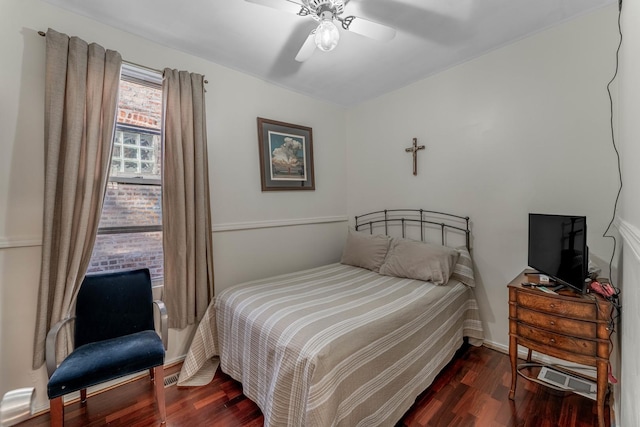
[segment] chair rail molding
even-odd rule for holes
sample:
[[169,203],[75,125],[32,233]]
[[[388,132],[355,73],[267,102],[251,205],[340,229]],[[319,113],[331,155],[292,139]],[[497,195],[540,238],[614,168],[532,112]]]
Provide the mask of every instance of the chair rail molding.
[[343,222],[348,222],[348,217],[345,215],[341,215],[337,216],[331,216],[307,218],[274,220],[252,221],[233,223],[229,223],[213,224],[213,232],[221,232],[247,230],[268,228],[320,224]]
[[39,235],[32,235],[30,236],[0,236],[0,249],[27,247],[42,246],[42,237]]
[[[349,218],[345,215],[330,216],[305,218],[274,220],[254,221],[214,224],[211,229],[214,233],[219,232],[238,231],[271,228],[333,223],[344,222],[348,222]],[[32,236],[0,236],[0,249],[28,247],[42,246],[42,236],[30,235]]]
[[618,217],[615,221],[620,234],[624,240],[628,245],[637,261],[640,261],[640,229],[628,222]]

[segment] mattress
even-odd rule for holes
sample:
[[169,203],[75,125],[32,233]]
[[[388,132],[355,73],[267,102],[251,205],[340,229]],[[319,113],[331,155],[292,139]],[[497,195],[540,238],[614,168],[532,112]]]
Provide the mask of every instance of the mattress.
[[467,336],[472,345],[481,345],[483,333],[473,289],[452,279],[443,287],[416,280],[381,275],[369,270],[342,264],[332,264],[326,266],[251,282],[229,288],[216,296],[199,325],[184,363],[178,384],[182,386],[206,384],[212,379],[217,366],[215,356],[219,356],[221,370],[242,384],[244,394],[256,403],[264,414],[265,426],[394,426],[452,357]]

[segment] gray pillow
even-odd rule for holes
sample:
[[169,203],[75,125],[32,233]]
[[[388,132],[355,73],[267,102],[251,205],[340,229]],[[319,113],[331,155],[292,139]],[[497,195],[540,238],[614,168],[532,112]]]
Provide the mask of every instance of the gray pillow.
[[431,282],[437,285],[442,285],[447,283],[452,273],[460,254],[454,249],[443,246],[405,239],[393,238],[387,256],[383,264],[380,268],[380,274]]
[[349,230],[341,261],[341,263],[364,268],[377,272],[384,261],[389,247],[390,237],[383,235],[373,235],[366,233]]

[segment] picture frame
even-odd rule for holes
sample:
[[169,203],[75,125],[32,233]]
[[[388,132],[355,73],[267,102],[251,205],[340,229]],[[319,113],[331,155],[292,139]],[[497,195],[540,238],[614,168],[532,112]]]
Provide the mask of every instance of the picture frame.
[[261,182],[262,191],[286,191],[315,190],[315,185],[313,153],[312,128],[258,117],[257,119]]

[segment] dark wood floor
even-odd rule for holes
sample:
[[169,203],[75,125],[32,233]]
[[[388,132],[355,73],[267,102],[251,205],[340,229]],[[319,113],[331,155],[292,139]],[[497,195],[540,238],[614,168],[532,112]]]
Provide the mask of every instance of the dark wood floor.
[[[596,407],[593,401],[579,395],[561,393],[519,378],[514,402],[507,399],[511,376],[508,355],[483,347],[477,348],[468,346],[463,348],[399,422],[397,427],[440,426],[487,426],[584,427],[597,425]],[[194,388],[179,388],[175,386],[166,387],[167,427],[206,426],[229,426],[258,427],[263,425],[263,417],[256,405],[242,394],[241,385],[219,371],[210,385]],[[116,426],[150,426],[159,424],[152,386],[145,377],[91,397],[84,408],[74,402],[65,407],[65,423],[66,427],[111,425]],[[49,418],[48,412],[19,425],[21,426],[48,426]],[[179,367],[167,368],[167,376],[176,371]],[[609,420],[609,408],[607,404],[605,419]]]

